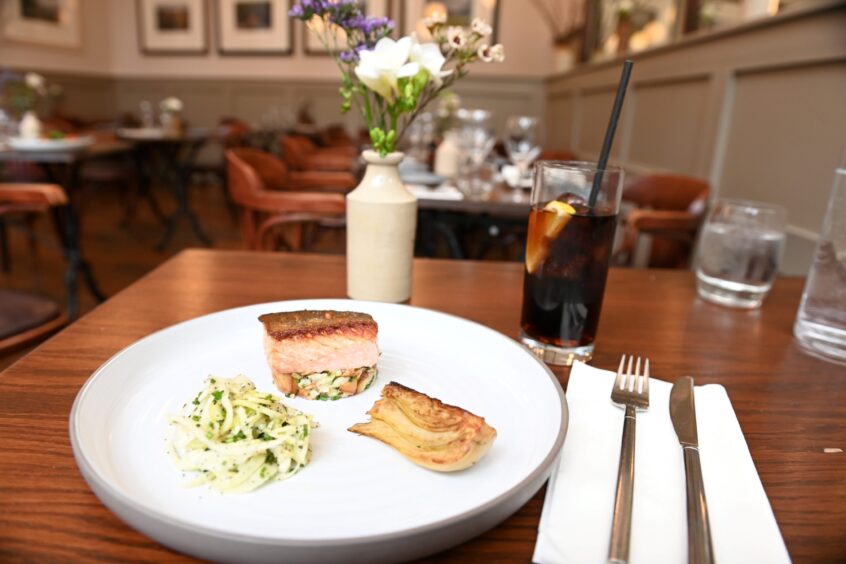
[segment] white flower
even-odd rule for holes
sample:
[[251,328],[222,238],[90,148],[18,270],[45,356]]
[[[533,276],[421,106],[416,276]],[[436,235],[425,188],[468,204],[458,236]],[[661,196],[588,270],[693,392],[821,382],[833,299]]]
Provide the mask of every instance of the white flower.
[[493,59],[492,47],[486,44],[482,44],[477,50],[477,54],[480,60],[486,63],[491,62]]
[[446,61],[438,45],[434,43],[418,43],[414,41],[411,48],[409,60],[413,63],[417,63],[429,73],[430,79],[438,86],[440,86],[443,78],[449,75],[452,71],[443,71],[442,68]]
[[503,44],[496,44],[490,48],[491,52],[491,56],[494,62],[503,62],[505,59],[505,52]]
[[447,17],[445,12],[441,11],[435,11],[429,16],[424,19],[424,24],[427,28],[431,28],[437,25],[442,25],[446,23]]
[[479,17],[473,19],[471,26],[472,31],[482,37],[486,37],[492,33],[492,27]]
[[44,90],[45,86],[45,81],[42,75],[33,72],[29,72],[25,74],[24,81],[27,86],[32,89],[40,92]]
[[373,50],[366,50],[359,53],[359,63],[355,69],[356,76],[369,88],[390,102],[393,101],[398,92],[397,82],[399,78],[411,77],[417,74],[421,68],[421,64],[417,62],[410,62],[409,58],[414,42],[413,38],[408,36],[396,41],[388,37],[380,39]]
[[160,107],[161,111],[166,112],[181,112],[183,109],[183,105],[182,101],[178,98],[174,97],[168,97],[160,102]]
[[457,26],[452,26],[447,29],[447,44],[450,50],[459,50],[466,46],[468,40],[464,29]]

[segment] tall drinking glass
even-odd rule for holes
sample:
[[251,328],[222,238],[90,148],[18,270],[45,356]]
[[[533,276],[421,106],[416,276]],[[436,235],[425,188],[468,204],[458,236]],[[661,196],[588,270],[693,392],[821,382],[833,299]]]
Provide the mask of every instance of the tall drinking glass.
[[782,206],[759,202],[726,199],[717,202],[704,226],[701,237],[697,273],[697,289],[701,297],[712,302],[732,307],[745,308],[755,308],[760,307],[778,272],[785,245],[786,212]]
[[541,148],[539,143],[538,122],[537,118],[526,116],[513,116],[508,118],[506,124],[505,147],[509,157],[521,173],[521,178],[528,175],[532,162],[540,155]]
[[[523,343],[546,363],[569,366],[576,360],[586,361],[592,358],[622,193],[623,171],[615,166],[600,170],[593,163],[579,162],[541,161],[535,163],[527,242],[520,338]],[[592,203],[590,196],[594,182],[598,186],[597,198]]]
[[793,333],[801,346],[810,353],[827,359],[846,364],[846,169],[837,169],[835,184],[829,201],[827,213],[806,284]]

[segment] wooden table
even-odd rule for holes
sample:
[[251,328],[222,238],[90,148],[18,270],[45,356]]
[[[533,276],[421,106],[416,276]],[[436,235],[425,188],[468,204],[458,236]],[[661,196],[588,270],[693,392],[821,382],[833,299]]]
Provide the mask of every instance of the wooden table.
[[80,274],[92,295],[101,302],[105,297],[98,286],[88,263],[84,258],[80,242],[80,228],[78,215],[75,205],[77,201],[76,193],[80,187],[79,179],[81,166],[87,162],[103,159],[108,159],[130,154],[132,145],[116,140],[97,140],[89,146],[82,148],[44,151],[4,149],[0,150],[0,162],[29,162],[38,165],[44,172],[50,182],[61,185],[67,193],[69,205],[63,208],[63,215],[60,222],[60,234],[67,265],[65,277],[67,316],[73,320],[77,313],[77,279]]
[[[74,397],[86,378],[114,353],[151,332],[180,321],[227,308],[275,300],[344,296],[344,263],[341,257],[191,250],[181,254],[97,308],[0,375],[0,556],[0,560],[180,560],[184,559],[126,527],[97,501],[77,471],[68,440],[68,417]],[[846,560],[846,453],[823,453],[823,448],[846,448],[846,369],[802,354],[790,336],[804,282],[799,279],[779,279],[760,311],[730,310],[701,301],[695,294],[693,275],[685,271],[611,270],[594,365],[612,370],[623,352],[649,356],[653,361],[653,376],[670,381],[683,374],[695,375],[698,385],[716,381],[727,388],[790,552],[796,562],[842,562]],[[519,264],[420,260],[415,263],[412,304],[460,315],[516,337],[523,270]],[[541,491],[528,504],[494,530],[435,558],[450,561],[530,561],[544,495]]]

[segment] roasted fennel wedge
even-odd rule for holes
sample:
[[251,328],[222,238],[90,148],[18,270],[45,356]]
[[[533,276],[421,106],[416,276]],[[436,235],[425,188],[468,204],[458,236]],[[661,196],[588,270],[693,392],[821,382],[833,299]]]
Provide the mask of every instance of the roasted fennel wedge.
[[383,388],[380,398],[368,412],[372,421],[354,425],[347,430],[355,433],[377,439],[394,448],[404,456],[416,464],[435,471],[448,472],[463,470],[473,465],[488,451],[496,437],[496,431],[482,418],[456,406],[450,405],[392,381]]

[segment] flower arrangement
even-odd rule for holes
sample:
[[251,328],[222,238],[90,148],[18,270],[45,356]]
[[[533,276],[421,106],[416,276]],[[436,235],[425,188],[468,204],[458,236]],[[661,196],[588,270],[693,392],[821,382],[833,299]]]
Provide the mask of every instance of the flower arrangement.
[[173,97],[169,97],[164,99],[159,103],[160,111],[163,113],[180,113],[183,109],[183,102],[179,98]]
[[20,114],[35,110],[40,102],[48,97],[49,92],[43,76],[33,72],[29,72],[21,76],[15,73],[5,72],[0,76],[0,84],[2,91],[0,98],[6,99],[11,109]]
[[366,123],[373,148],[383,156],[395,150],[409,125],[431,101],[468,72],[467,66],[475,61],[500,62],[506,57],[502,44],[490,45],[488,39],[493,29],[481,19],[475,19],[469,29],[446,25],[445,14],[437,14],[423,21],[433,37],[433,42],[421,43],[414,34],[395,40],[389,37],[395,26],[390,19],[366,16],[357,0],[301,0],[290,10],[289,15],[302,21],[314,32],[338,64],[342,75],[342,111],[347,112],[354,106],[360,111]]

